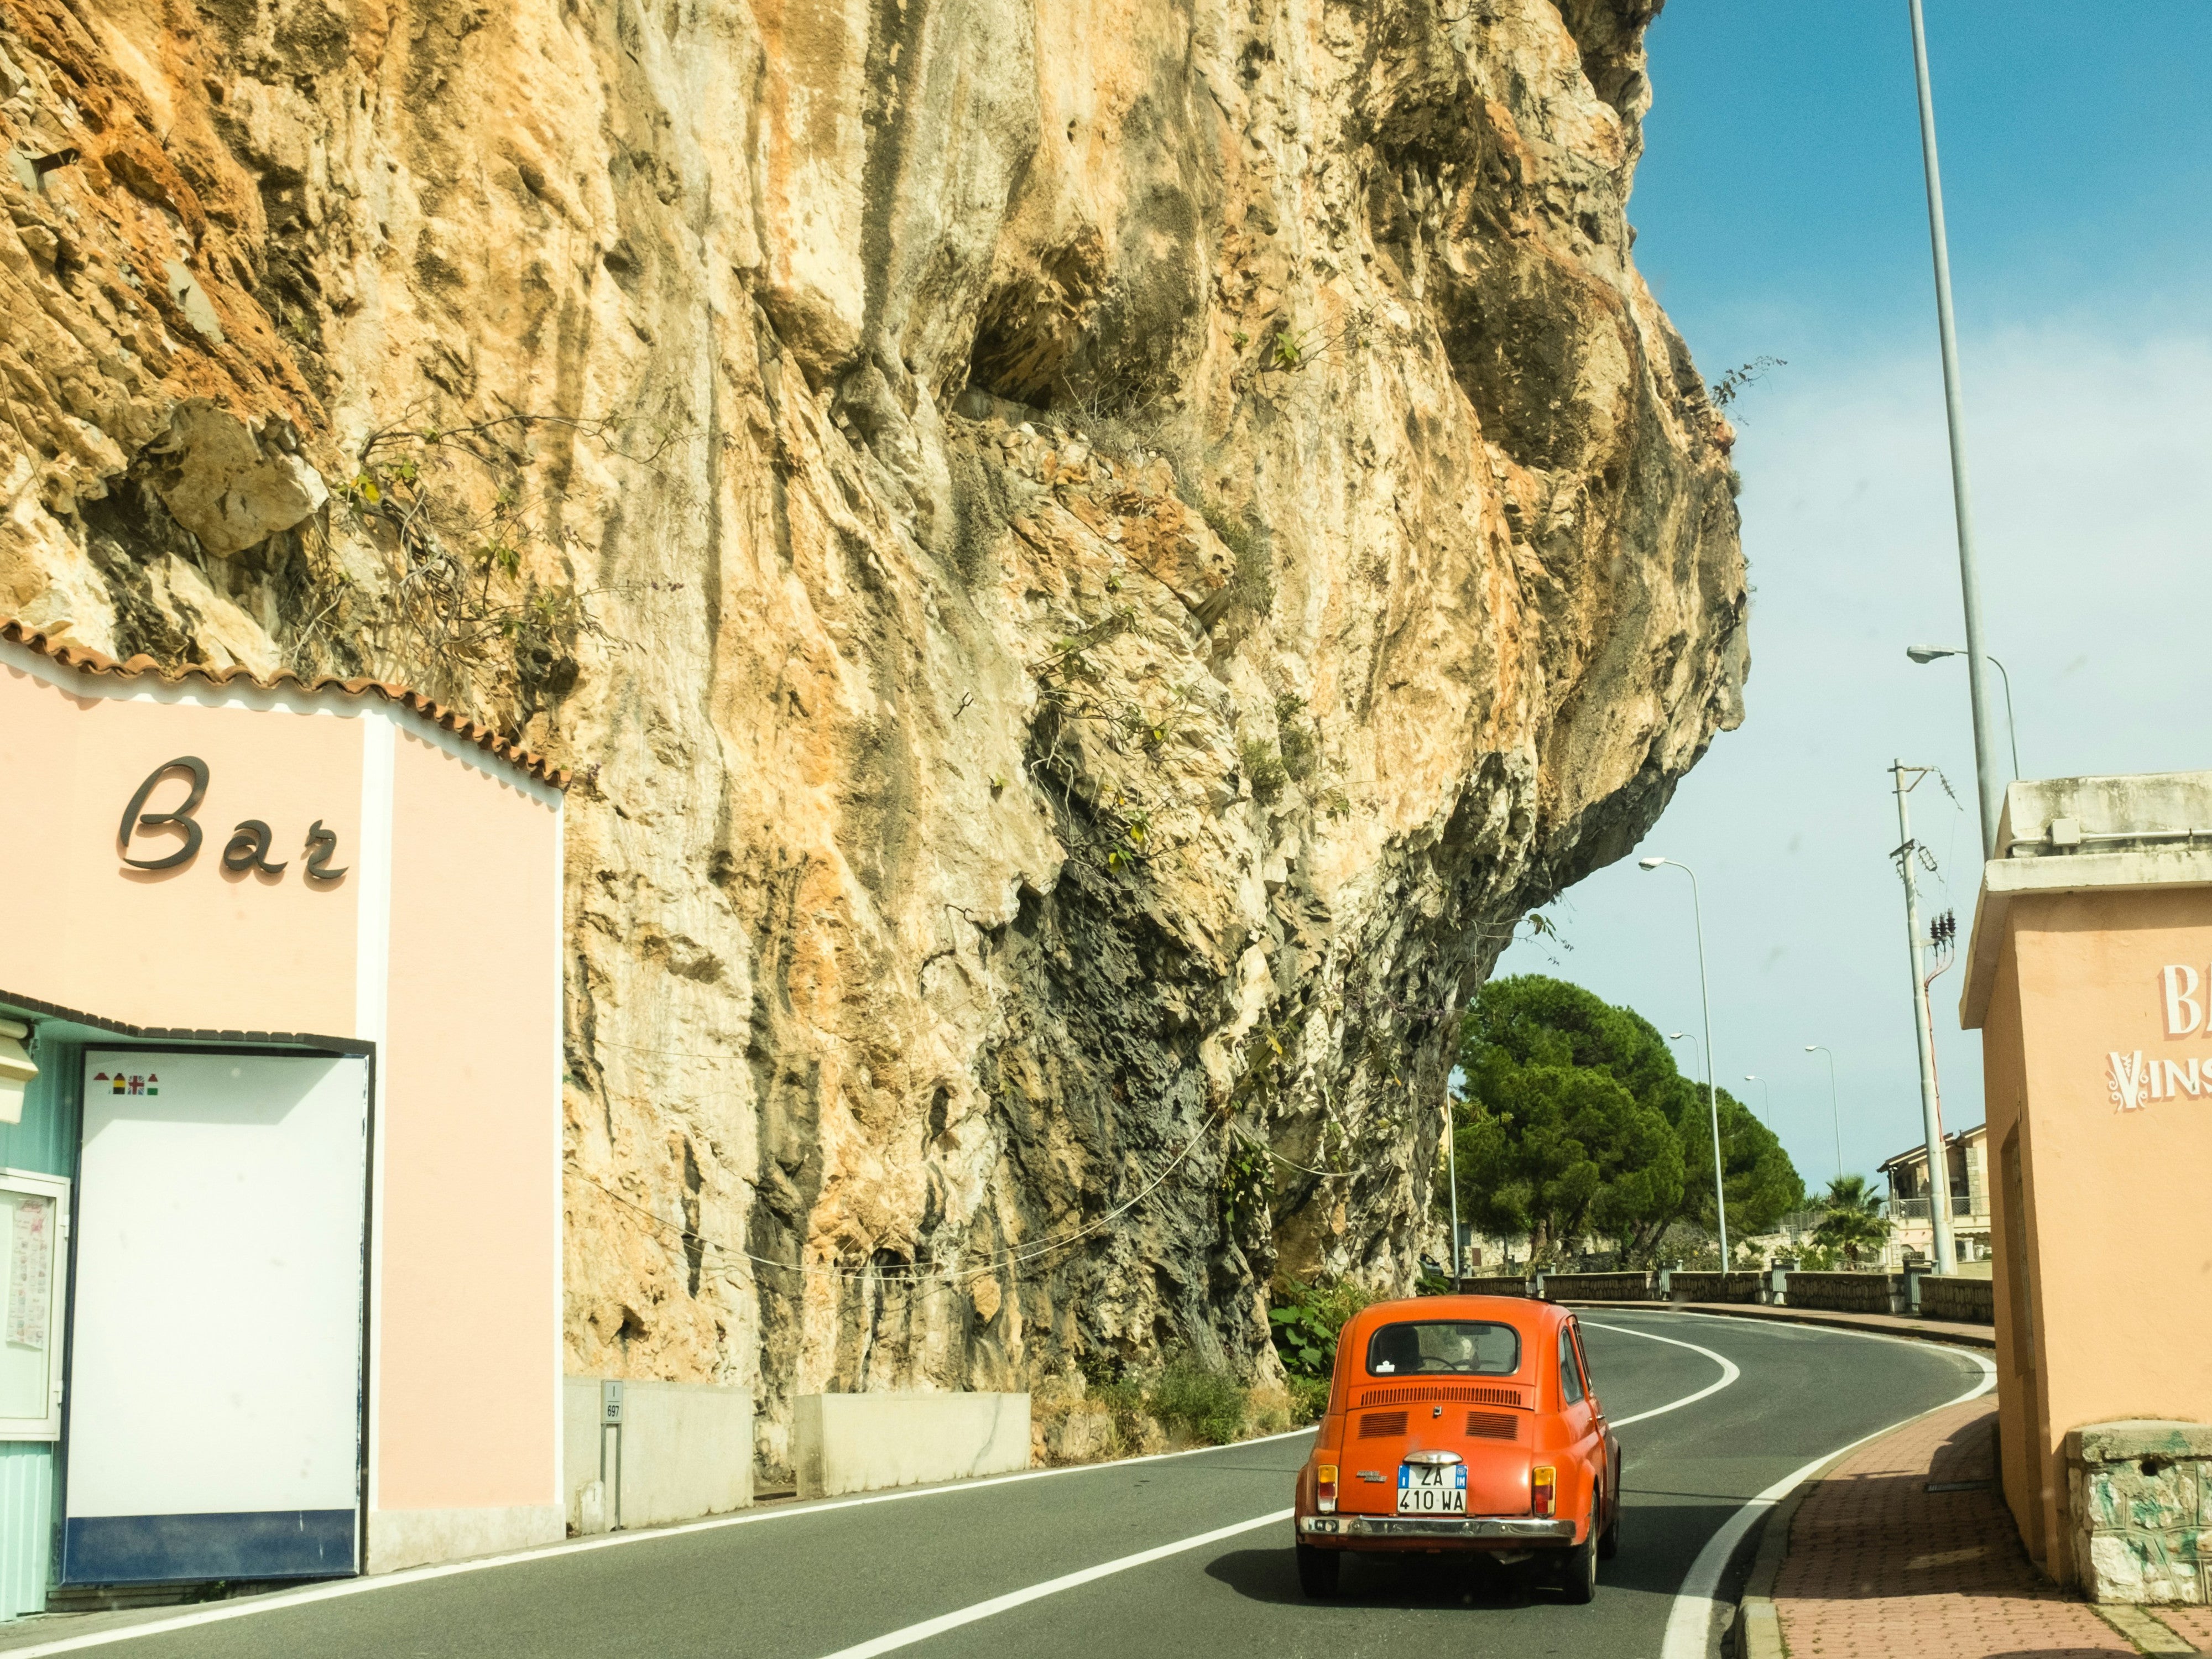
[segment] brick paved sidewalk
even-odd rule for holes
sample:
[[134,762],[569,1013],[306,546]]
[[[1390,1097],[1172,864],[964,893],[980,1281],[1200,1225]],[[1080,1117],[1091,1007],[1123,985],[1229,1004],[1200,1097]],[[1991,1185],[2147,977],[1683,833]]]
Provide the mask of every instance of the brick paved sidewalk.
[[[2039,1577],[2027,1556],[2002,1497],[1994,1488],[1931,1493],[1930,1483],[1994,1481],[1995,1405],[1981,1400],[1931,1414],[1858,1450],[1811,1487],[1796,1512],[1772,1595],[1790,1659],[2125,1659],[2138,1650],[2093,1610]],[[2203,1648],[2212,1628],[2197,1610],[2159,1609],[2169,1624]]]

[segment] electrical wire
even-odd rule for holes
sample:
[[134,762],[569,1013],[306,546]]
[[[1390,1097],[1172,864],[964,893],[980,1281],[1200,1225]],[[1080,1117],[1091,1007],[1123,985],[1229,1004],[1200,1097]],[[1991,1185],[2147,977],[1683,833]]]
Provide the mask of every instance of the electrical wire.
[[1133,1197],[1085,1225],[1060,1237],[962,1266],[924,1271],[911,1264],[903,1270],[782,1262],[735,1248],[671,1223],[583,1171],[564,1164],[565,1171],[688,1244],[694,1243],[723,1256],[787,1273],[844,1279],[876,1278],[882,1281],[950,1284],[959,1279],[971,1279],[1001,1267],[1014,1269],[1093,1236],[1147,1200],[1187,1158],[1212,1125],[1208,1123],[1196,1130],[1155,1178]]

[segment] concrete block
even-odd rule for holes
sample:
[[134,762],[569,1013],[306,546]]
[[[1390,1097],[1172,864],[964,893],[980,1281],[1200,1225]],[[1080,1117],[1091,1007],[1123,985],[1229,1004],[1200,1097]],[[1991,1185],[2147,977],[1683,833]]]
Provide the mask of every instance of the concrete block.
[[[601,1378],[573,1376],[565,1378],[563,1397],[563,1485],[568,1528],[578,1532],[664,1525],[749,1507],[752,1500],[753,1443],[752,1404],[748,1390],[713,1386],[630,1380],[623,1383],[623,1421],[617,1430],[601,1424]],[[594,1504],[589,1490],[604,1477],[605,1484]]]
[[799,1498],[808,1498],[944,1481],[1027,1468],[1030,1452],[1030,1396],[1022,1394],[941,1393],[866,1393],[801,1395],[793,1402],[793,1458]]

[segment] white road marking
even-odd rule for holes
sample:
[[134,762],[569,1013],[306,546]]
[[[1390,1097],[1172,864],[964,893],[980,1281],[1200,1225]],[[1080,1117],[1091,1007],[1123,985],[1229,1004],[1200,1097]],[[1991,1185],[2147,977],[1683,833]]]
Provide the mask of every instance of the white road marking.
[[[1662,1659],[1710,1659],[1715,1646],[1716,1592],[1731,1557],[1749,1528],[1798,1485],[1830,1461],[1929,1413],[1918,1413],[1824,1454],[1765,1489],[1739,1509],[1707,1542],[1690,1567],[1670,1611],[1662,1650]],[[1996,1379],[1994,1361],[1974,1350],[1952,1349],[1954,1352],[1979,1366],[1984,1373],[1975,1387],[1953,1400],[1929,1410],[1940,1411],[1972,1401],[1992,1390]],[[1859,1335],[1878,1335],[1874,1333],[1849,1332]]]
[[906,1489],[770,1510],[757,1510],[654,1529],[607,1534],[483,1558],[355,1578],[205,1607],[191,1613],[5,1650],[4,1659],[36,1659],[392,1588],[557,1557],[857,1507],[927,1498],[1026,1481],[1123,1468],[1132,1465],[1228,1451],[1313,1433],[1310,1426],[1215,1447],[1204,1447],[1098,1463],[1028,1471],[926,1488]]
[[1042,1598],[1127,1571],[1290,1519],[1295,1511],[1287,1508],[1065,1575],[836,1651],[826,1659],[870,1659]]
[[1701,1389],[1660,1407],[1624,1419],[1610,1419],[1610,1426],[1617,1430],[1680,1408],[1708,1396],[1735,1382],[1741,1376],[1740,1369],[1724,1356],[1711,1349],[1695,1344],[1645,1331],[1583,1320],[1579,1322],[1586,1328],[1639,1336],[1643,1339],[1686,1348],[1716,1362],[1723,1372],[1719,1380]]
[[[829,1655],[826,1659],[869,1659],[1068,1589],[1291,1517],[1293,1510],[1285,1510],[1075,1572],[927,1621]],[[1613,1326],[1597,1327],[1690,1349],[1717,1363],[1723,1373],[1719,1381],[1659,1407],[1617,1421],[1616,1427],[1668,1413],[1706,1397],[1738,1380],[1741,1370],[1717,1352],[1679,1340]]]

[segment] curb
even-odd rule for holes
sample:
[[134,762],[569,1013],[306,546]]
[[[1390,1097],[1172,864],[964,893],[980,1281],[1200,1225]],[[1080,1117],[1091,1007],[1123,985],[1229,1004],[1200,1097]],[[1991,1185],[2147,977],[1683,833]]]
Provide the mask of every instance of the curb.
[[1805,1479],[1770,1511],[1761,1524],[1759,1547],[1738,1602],[1736,1614],[1722,1640],[1723,1653],[1729,1659],[1785,1659],[1786,1651],[1771,1593],[1784,1559],[1796,1511],[1815,1486],[1852,1452],[1838,1452]]
[[[1772,1597],[1773,1586],[1786,1553],[1796,1513],[1814,1486],[1858,1447],[1839,1452],[1820,1466],[1770,1510],[1760,1524],[1759,1547],[1737,1602],[1736,1613],[1720,1640],[1725,1659],[1786,1659],[1787,1651]],[[1948,1346],[1995,1349],[1993,1327],[1985,1338],[1974,1329],[1922,1330],[1871,1325],[1864,1316],[1759,1306],[1755,1313],[1743,1305],[1579,1301],[1565,1304],[1580,1309],[1638,1308],[1766,1322],[1806,1324]]]

